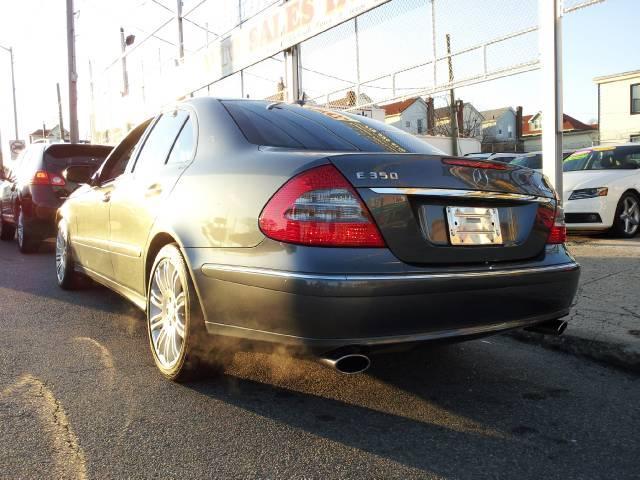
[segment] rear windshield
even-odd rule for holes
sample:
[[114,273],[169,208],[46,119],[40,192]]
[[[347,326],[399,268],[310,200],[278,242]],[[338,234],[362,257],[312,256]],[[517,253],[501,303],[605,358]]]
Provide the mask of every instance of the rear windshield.
[[268,103],[255,101],[222,101],[223,104],[249,142],[258,145],[296,149],[324,151],[351,151],[443,154],[440,150],[403,131],[380,122],[365,117],[342,112],[312,107],[301,107],[293,105],[280,104],[267,108]]
[[640,168],[640,147],[635,147],[603,147],[577,151],[565,159],[563,163],[563,171],[598,170],[613,170],[617,169],[628,170]]
[[49,147],[45,152],[44,159],[46,170],[52,173],[60,173],[69,166],[74,165],[86,165],[91,166],[97,169],[101,165],[112,149],[113,147],[96,145],[55,145]]
[[542,154],[532,154],[530,155],[526,155],[518,157],[514,159],[510,162],[511,164],[525,167],[533,169],[542,169]]

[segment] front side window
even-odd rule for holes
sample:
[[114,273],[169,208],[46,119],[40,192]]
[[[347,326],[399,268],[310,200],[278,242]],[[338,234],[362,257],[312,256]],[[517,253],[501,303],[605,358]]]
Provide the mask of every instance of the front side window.
[[176,110],[174,111],[165,113],[157,120],[145,141],[138,155],[133,171],[136,175],[149,173],[163,165],[167,162],[168,156],[180,131],[188,117],[188,113],[183,110]]
[[631,114],[640,114],[640,84],[631,85]]
[[151,122],[151,118],[132,130],[112,152],[106,160],[101,169],[100,176],[100,183],[103,184],[111,181],[123,174],[134,150],[140,141],[144,133]]
[[633,143],[640,143],[640,134],[638,135],[631,135],[630,138],[630,142]]

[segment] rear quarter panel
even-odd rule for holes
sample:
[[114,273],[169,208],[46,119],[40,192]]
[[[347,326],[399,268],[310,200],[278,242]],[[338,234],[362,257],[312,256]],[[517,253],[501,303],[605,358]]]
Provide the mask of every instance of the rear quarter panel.
[[196,109],[199,127],[197,151],[194,160],[178,181],[166,205],[165,211],[157,221],[153,231],[175,232],[184,248],[228,247],[243,248],[256,246],[265,239],[258,226],[258,218],[264,206],[276,191],[295,174],[310,167],[328,162],[326,154],[268,150],[248,143],[230,116],[218,101],[203,98],[194,100],[192,104]]

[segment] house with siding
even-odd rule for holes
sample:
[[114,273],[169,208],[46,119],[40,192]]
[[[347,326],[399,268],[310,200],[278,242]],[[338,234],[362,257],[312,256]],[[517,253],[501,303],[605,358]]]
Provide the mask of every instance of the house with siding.
[[483,143],[516,143],[518,134],[517,129],[517,112],[511,107],[504,107],[480,112],[484,119],[482,122],[483,138]]
[[[574,150],[599,144],[599,138],[598,125],[592,125],[586,124],[566,114],[563,114],[563,149],[568,150]],[[542,115],[540,111],[535,114],[522,116],[522,140],[525,152],[536,152],[542,149],[541,139],[542,135]]]
[[385,115],[384,122],[413,134],[425,134],[427,131],[427,116],[428,108],[426,103],[421,97],[415,97],[406,100],[380,106],[384,109]]
[[640,142],[640,70],[639,70],[594,78],[598,86],[598,119],[600,130],[600,144],[617,144],[631,142]]

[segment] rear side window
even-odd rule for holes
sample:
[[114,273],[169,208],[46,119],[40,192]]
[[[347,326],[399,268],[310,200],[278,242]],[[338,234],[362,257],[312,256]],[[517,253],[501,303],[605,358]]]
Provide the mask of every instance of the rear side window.
[[348,151],[384,152],[442,154],[439,150],[403,131],[376,121],[364,117],[326,109],[279,104],[267,108],[268,103],[255,101],[222,101],[223,104],[249,142],[256,145],[308,150],[331,151]]
[[193,122],[188,118],[173,146],[167,160],[167,164],[179,164],[187,162],[192,158],[194,147],[194,139]]
[[188,113],[183,110],[175,110],[175,111],[162,114],[149,134],[137,158],[133,171],[138,174],[149,172],[165,164],[170,151],[181,129],[188,117]]

